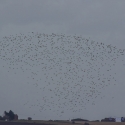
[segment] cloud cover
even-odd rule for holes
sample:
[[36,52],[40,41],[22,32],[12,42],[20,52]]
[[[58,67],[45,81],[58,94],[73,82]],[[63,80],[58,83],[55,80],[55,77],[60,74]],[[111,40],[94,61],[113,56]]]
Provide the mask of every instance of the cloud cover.
[[4,35],[8,33],[9,34],[22,32],[35,31],[51,33],[52,32],[58,33],[75,34],[82,35],[85,37],[90,37],[93,39],[100,41],[112,43],[117,44],[117,46],[120,41],[123,45],[124,40],[125,24],[124,26],[125,15],[124,17],[125,8],[124,10],[125,1],[123,0],[118,1],[116,0],[104,0],[106,1],[98,0],[93,1],[89,0],[77,0],[79,1],[74,0],[70,1],[64,0],[60,1],[56,0],[47,0],[49,1],[41,0],[36,0],[38,1],[30,0],[21,0],[23,1],[15,0],[4,0],[6,1],[1,1],[0,8],[1,9],[0,14],[1,19],[0,24],[1,29],[0,32]]

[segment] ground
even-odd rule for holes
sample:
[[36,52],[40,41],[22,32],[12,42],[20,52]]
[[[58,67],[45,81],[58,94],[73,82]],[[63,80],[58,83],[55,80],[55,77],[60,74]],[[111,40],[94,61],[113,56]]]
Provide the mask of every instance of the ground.
[[[83,123],[77,123],[73,124],[69,122],[60,122],[46,121],[39,121],[41,120],[37,121],[39,120],[25,121],[21,121],[17,120],[19,121],[5,122],[7,121],[4,122],[0,121],[0,125],[80,125],[85,123],[81,122]],[[125,122],[86,122],[89,123],[91,125],[125,125]]]

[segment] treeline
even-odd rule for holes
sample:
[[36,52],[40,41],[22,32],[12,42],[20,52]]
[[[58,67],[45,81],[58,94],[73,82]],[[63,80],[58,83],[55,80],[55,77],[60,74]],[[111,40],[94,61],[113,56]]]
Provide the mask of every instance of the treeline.
[[8,120],[6,121],[18,120],[18,115],[17,114],[13,114],[15,113],[11,110],[8,112],[4,111],[4,116],[2,116],[4,117],[0,116],[0,120]]

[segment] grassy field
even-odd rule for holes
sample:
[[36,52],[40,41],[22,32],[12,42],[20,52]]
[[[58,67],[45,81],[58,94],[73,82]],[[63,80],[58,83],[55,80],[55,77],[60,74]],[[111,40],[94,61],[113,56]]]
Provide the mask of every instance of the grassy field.
[[[73,123],[69,121],[70,122],[66,121],[57,121],[59,122],[55,121],[57,122],[53,121],[47,121],[37,120],[33,120],[31,121],[26,121],[25,122],[32,123],[38,123],[43,124],[41,123],[45,124],[56,125],[73,125]],[[125,125],[125,122],[86,122],[88,123],[91,125]],[[85,122],[75,122],[74,125],[76,124],[77,125],[81,125],[85,123]],[[25,121],[17,121],[18,122],[23,122]]]
[[[28,125],[34,125],[38,124],[39,125],[39,124],[44,125],[81,125],[85,123],[83,122],[75,123],[73,124],[70,122],[65,121],[63,122],[47,121],[37,120],[33,120],[29,121],[25,120],[27,121],[20,120],[16,121],[12,121],[11,123],[17,123],[17,125],[20,123],[22,124],[20,125],[25,125],[26,124],[27,125],[28,122]],[[125,125],[125,122],[86,122],[89,123],[91,125]],[[9,125],[10,122],[6,122],[6,125]],[[0,122],[0,125],[2,125],[3,122]]]

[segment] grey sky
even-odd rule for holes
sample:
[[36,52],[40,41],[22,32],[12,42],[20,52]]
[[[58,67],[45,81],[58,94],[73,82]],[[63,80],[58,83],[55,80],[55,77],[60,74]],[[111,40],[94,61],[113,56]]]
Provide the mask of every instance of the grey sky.
[[35,31],[51,33],[52,32],[58,33],[75,34],[81,35],[93,38],[94,39],[100,40],[104,42],[113,42],[118,45],[118,41],[122,43],[123,43],[124,39],[125,26],[124,23],[125,15],[124,17],[125,8],[124,10],[125,1],[123,0],[118,1],[116,0],[93,0],[95,1],[89,0],[74,0],[70,1],[66,0],[47,0],[49,1],[41,0],[29,0],[31,1],[25,0],[20,0],[22,1],[16,0],[4,0],[6,1],[1,1],[0,8],[1,9],[0,14],[1,19],[0,24],[0,29],[1,34],[9,34],[21,32],[27,32],[32,30]]
[[[17,35],[21,33],[28,35],[28,32],[41,33],[51,34],[53,33],[57,34],[74,35],[81,36],[85,38],[89,38],[94,41],[106,44],[111,44],[117,48],[125,49],[125,0],[0,0],[0,37],[1,35],[0,42],[3,36]],[[0,78],[1,80],[0,97],[3,101],[0,102],[0,105],[4,108],[0,110],[1,114],[5,110],[14,110],[18,114],[20,118],[27,118],[31,113],[35,112],[39,113],[34,116],[35,115],[31,115],[35,119],[44,119],[46,115],[50,119],[56,119],[56,115],[51,115],[49,111],[44,112],[44,114],[38,112],[39,107],[35,107],[29,110],[29,106],[36,101],[37,96],[39,100],[42,95],[39,95],[40,91],[36,89],[33,85],[31,87],[27,83],[33,80],[27,80],[28,73],[32,73],[26,70],[25,73],[18,71],[18,75],[15,75],[12,69],[9,71],[12,73],[8,73],[8,64],[1,60],[1,65],[0,67],[2,72]],[[124,70],[122,66],[122,62],[121,61],[124,56],[120,56],[118,61],[117,68],[114,68],[112,72],[115,71],[119,71],[122,73],[117,74],[116,78],[119,84],[113,88],[113,92],[111,86],[105,90],[102,90],[102,93],[104,93],[105,97],[103,100],[97,99],[94,101],[98,103],[92,107],[90,103],[83,112],[74,114],[71,112],[67,112],[57,119],[67,119],[75,117],[79,117],[89,119],[100,119],[106,116],[114,116],[112,115],[118,116],[125,115],[123,110],[124,106],[122,102],[122,95],[125,94],[123,89],[125,80],[124,77]],[[35,72],[39,70],[39,67],[35,67],[31,69]],[[27,106],[21,105],[27,102],[27,98],[30,100],[27,104]],[[117,97],[111,101],[112,94]],[[10,98],[9,92],[14,96]],[[22,83],[22,77],[24,82],[27,81],[26,83]],[[38,78],[41,76],[36,76],[36,80]],[[8,82],[11,82],[10,86]],[[118,66],[121,64],[120,68]],[[27,96],[24,95],[28,93]],[[32,93],[31,96],[29,93]],[[7,56],[9,57],[9,53]],[[3,64],[5,65],[3,68]],[[108,110],[111,109],[111,111]]]

